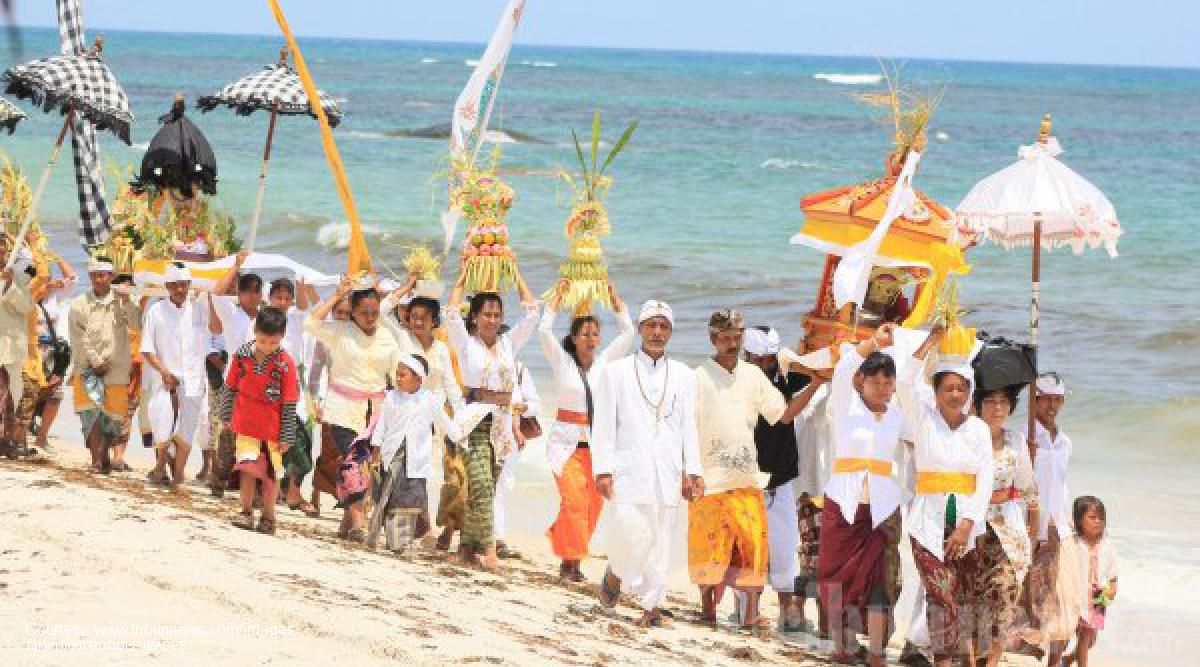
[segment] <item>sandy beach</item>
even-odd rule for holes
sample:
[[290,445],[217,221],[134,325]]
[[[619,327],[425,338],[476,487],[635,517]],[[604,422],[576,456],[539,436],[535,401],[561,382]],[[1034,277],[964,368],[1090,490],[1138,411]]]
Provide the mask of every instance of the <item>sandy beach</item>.
[[670,603],[681,617],[672,629],[644,632],[634,627],[635,609],[622,605],[615,614],[601,611],[589,585],[563,587],[551,576],[552,564],[544,558],[507,560],[502,577],[456,566],[427,551],[408,561],[336,540],[333,518],[307,519],[283,511],[279,536],[273,539],[232,527],[233,500],[215,501],[199,488],[185,498],[145,486],[141,473],[103,478],[82,472],[83,459],[59,440],[58,462],[0,462],[0,500],[6,508],[0,526],[4,539],[0,581],[7,603],[0,606],[0,652],[23,664],[56,665],[95,664],[133,665],[162,660],[181,665],[301,660],[311,663],[339,660],[355,664],[497,664],[626,665],[665,664],[714,665],[745,661],[761,664],[824,665],[796,641],[759,640],[728,630],[714,631],[687,621],[694,613],[684,599],[674,594]]
[[[557,569],[542,533],[554,506],[542,477],[538,444],[524,452],[512,508],[508,540],[522,557],[503,561],[504,571],[499,576],[457,566],[428,548],[406,560],[336,539],[338,513],[326,497],[323,517],[312,519],[280,507],[280,531],[273,539],[230,526],[238,505],[232,494],[218,502],[202,487],[191,485],[185,498],[144,483],[150,451],[131,446],[127,456],[136,472],[106,476],[89,475],[74,415],[66,411],[53,426],[51,455],[36,461],[0,461],[0,585],[6,604],[0,605],[0,653],[22,664],[54,665],[170,663],[176,665],[242,664],[287,661],[428,665],[459,664],[530,665],[827,665],[823,642],[803,633],[757,640],[727,624],[716,630],[696,622],[698,607],[686,574],[682,530],[677,532],[669,607],[677,617],[673,628],[645,632],[633,624],[640,611],[625,603],[614,614],[599,607],[593,589],[606,563],[602,556],[584,562],[589,584],[563,586],[554,575]],[[1155,663],[1113,654],[1111,643],[1092,664],[1125,667]],[[913,593],[907,588],[898,605],[897,622],[905,624]],[[888,650],[893,665],[903,641],[902,626]],[[1008,655],[1004,665],[1034,665],[1032,659]],[[775,617],[774,594],[764,595],[766,614]],[[193,453],[190,471],[198,470],[198,454]],[[433,498],[440,471],[430,481]],[[906,557],[906,577],[916,577]],[[722,615],[733,610],[727,596]],[[602,537],[592,547],[602,552]]]

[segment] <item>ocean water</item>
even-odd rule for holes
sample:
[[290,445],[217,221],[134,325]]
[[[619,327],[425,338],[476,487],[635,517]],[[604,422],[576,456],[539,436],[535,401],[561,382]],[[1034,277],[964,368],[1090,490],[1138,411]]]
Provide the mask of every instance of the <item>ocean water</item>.
[[[1124,663],[1168,664],[1200,648],[1200,614],[1189,598],[1200,583],[1200,456],[1192,445],[1200,435],[1200,307],[1195,260],[1200,250],[1195,218],[1200,202],[1200,70],[926,61],[903,62],[903,81],[944,97],[931,125],[931,140],[916,185],[952,208],[975,181],[1014,161],[1018,146],[1034,141],[1042,113],[1052,112],[1066,162],[1109,194],[1125,228],[1118,259],[1059,251],[1043,256],[1042,366],[1063,372],[1072,391],[1062,422],[1075,441],[1072,492],[1097,494],[1108,502],[1112,534],[1124,557],[1121,594],[1102,650]],[[586,134],[594,108],[603,111],[608,142],[634,117],[642,121],[636,136],[611,169],[617,180],[607,200],[615,234],[604,243],[620,292],[632,303],[651,297],[671,301],[679,315],[673,353],[695,362],[707,352],[704,323],[711,309],[740,307],[752,323],[772,323],[792,341],[814,300],[823,256],[787,241],[802,223],[797,201],[807,193],[879,176],[890,147],[890,131],[879,111],[856,102],[855,94],[880,90],[877,62],[869,58],[716,54],[516,46],[493,118],[493,127],[527,133],[539,141],[505,144],[502,163],[519,195],[511,217],[512,238],[530,285],[539,291],[551,284],[566,248],[561,231],[571,197],[554,172],[575,162],[569,130]],[[394,138],[389,133],[443,123],[482,46],[304,38],[302,47],[320,87],[341,101],[347,116],[335,132],[374,255],[382,266],[398,267],[408,244],[440,241],[438,218],[444,198],[445,141]],[[103,158],[117,167],[136,163],[176,91],[193,100],[275,59],[281,38],[117,32],[107,35],[105,55],[129,94],[135,115],[132,149],[107,136],[101,140]],[[280,119],[270,168],[260,250],[285,253],[331,273],[343,264],[344,217],[324,161],[315,122],[305,116]],[[975,269],[962,283],[961,297],[975,326],[993,333],[1023,338],[1027,327],[1029,250],[985,247],[967,253]],[[190,114],[212,143],[220,163],[219,205],[249,220],[267,118],[220,111]],[[71,259],[82,257],[73,240],[74,192],[68,151],[50,183],[41,211],[46,226]],[[0,137],[0,148],[34,175],[45,160],[60,119],[34,110],[13,136]],[[26,58],[57,51],[57,33],[34,29],[25,33]],[[532,346],[525,356],[544,381],[544,364]],[[530,478],[547,483],[545,472],[530,461]]]

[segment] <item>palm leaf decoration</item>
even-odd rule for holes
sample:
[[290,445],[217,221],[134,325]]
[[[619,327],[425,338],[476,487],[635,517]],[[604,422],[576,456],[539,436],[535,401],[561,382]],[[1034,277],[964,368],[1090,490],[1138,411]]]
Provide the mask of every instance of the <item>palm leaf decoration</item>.
[[604,175],[615,159],[623,150],[639,125],[639,121],[635,120],[625,129],[618,140],[609,151],[601,164],[599,159],[601,136],[601,113],[598,109],[594,112],[590,142],[590,165],[586,158],[583,147],[576,132],[572,129],[572,138],[582,177],[583,187],[579,194],[582,201],[593,202],[602,199],[612,181]]

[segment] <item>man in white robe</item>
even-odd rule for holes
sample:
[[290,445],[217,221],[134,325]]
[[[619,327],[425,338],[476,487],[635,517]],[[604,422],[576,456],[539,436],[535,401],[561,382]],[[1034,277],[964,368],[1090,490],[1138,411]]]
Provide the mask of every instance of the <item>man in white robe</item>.
[[609,565],[601,584],[601,602],[613,607],[622,590],[635,596],[644,612],[639,626],[661,626],[666,623],[660,607],[665,603],[672,544],[680,500],[702,498],[704,490],[696,426],[694,372],[683,363],[667,358],[666,349],[675,322],[669,305],[653,300],[643,304],[638,320],[642,346],[636,354],[607,364],[594,387],[595,398],[591,445],[597,490],[609,503],[608,537]]
[[177,492],[181,491],[185,466],[192,444],[206,442],[208,427],[206,404],[207,380],[204,366],[209,344],[207,309],[189,296],[191,278],[187,269],[177,263],[169,267],[164,279],[169,296],[150,307],[144,318],[141,350],[148,372],[150,396],[147,407],[156,453],[156,468],[150,472],[151,481],[165,480],[169,446],[175,447],[170,486]]

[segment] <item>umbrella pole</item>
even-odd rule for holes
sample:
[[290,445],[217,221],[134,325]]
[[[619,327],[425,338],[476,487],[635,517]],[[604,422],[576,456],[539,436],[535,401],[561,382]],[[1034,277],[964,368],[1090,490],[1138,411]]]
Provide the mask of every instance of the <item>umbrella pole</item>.
[[12,246],[5,269],[11,269],[15,263],[18,253],[36,213],[36,209],[46,186],[50,175],[57,162],[67,131],[73,121],[73,109],[68,109],[61,129],[57,138],[49,160],[45,166],[34,192],[30,205],[26,212]]
[[271,149],[277,116],[277,105],[272,105],[271,113],[264,150],[254,211],[249,232],[246,241],[244,249],[248,252],[253,252],[255,244],[258,225],[265,193],[265,186]]
[[1035,460],[1037,452],[1036,433],[1036,380],[1038,372],[1038,340],[1040,296],[1040,255],[1042,236],[1042,222],[1040,214],[1035,215],[1032,258],[1031,293],[1030,345],[1032,349],[1034,378],[1029,384],[1028,407],[1028,434],[1027,444],[1029,448],[1031,461]]

